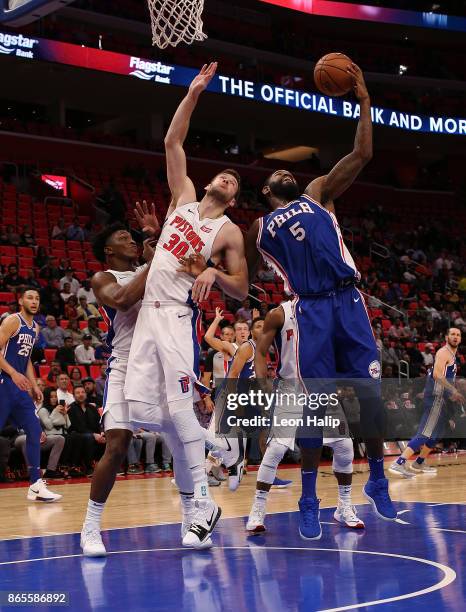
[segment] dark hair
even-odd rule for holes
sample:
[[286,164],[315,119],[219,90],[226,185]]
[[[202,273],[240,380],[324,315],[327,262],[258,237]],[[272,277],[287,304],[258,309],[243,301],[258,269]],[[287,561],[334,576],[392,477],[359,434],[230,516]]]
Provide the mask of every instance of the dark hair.
[[237,201],[239,197],[241,190],[241,178],[239,174],[236,170],[228,168],[218,173],[216,176],[218,176],[221,174],[228,174],[232,176],[236,179],[238,186],[237,192],[236,192],[235,196],[234,196]]
[[82,388],[85,391],[84,385],[81,383],[75,383],[77,384],[73,384],[73,394],[78,388]]
[[29,291],[33,291],[37,293],[40,297],[40,293],[38,289],[34,287],[29,286],[25,286],[20,289],[18,293],[19,293],[19,297],[23,297],[24,294]]
[[255,317],[257,318],[253,319],[250,325],[250,330],[252,330],[254,328],[255,324],[259,322],[259,321],[263,321],[265,320],[264,317]]
[[103,229],[100,233],[96,235],[92,242],[92,249],[96,259],[102,263],[106,262],[105,248],[107,245],[109,240],[113,234],[119,231],[124,231],[128,229],[122,222],[116,222]]
[[[46,387],[43,393],[44,397],[43,406],[49,410],[50,413],[52,411],[54,407],[51,406],[51,401],[50,397],[52,392],[56,393],[56,389],[55,389],[51,387]],[[58,404],[58,396],[57,398],[57,406]]]

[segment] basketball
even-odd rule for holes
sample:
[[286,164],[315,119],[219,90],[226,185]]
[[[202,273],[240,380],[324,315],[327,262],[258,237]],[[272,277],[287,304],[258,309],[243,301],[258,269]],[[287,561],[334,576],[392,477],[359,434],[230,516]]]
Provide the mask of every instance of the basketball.
[[316,86],[323,94],[331,96],[343,96],[351,90],[352,86],[352,77],[347,71],[347,66],[353,62],[349,57],[342,53],[333,52],[324,56],[317,62],[314,72],[314,78]]

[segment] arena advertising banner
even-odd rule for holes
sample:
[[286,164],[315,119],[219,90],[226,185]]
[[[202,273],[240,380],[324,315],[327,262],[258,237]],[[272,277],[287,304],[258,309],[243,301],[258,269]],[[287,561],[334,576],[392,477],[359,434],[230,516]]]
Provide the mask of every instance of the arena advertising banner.
[[[188,86],[196,73],[197,69],[162,62],[124,54],[39,38],[29,38],[19,34],[14,34],[0,31],[0,54],[35,60],[50,61],[68,65],[133,77],[149,82],[177,86]],[[342,98],[332,98],[313,92],[308,92],[221,75],[217,75],[209,85],[208,91],[220,94],[287,107],[293,109],[351,119],[359,118],[359,105],[354,101]],[[372,116],[374,124],[417,132],[466,136],[466,118],[418,115],[382,108],[372,107]]]
[[466,18],[436,13],[431,11],[421,12],[414,11],[379,7],[375,6],[324,0],[258,0],[261,2],[314,15],[339,18],[410,26],[445,30],[466,31]]

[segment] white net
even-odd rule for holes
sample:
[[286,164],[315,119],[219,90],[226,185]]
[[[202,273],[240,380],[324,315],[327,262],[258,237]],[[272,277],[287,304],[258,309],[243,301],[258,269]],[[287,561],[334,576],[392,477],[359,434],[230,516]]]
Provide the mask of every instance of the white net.
[[163,49],[169,46],[176,47],[181,41],[190,44],[195,41],[203,41],[208,37],[203,31],[202,13],[204,6],[204,0],[148,0],[148,4],[151,17],[151,23],[153,38],[153,44]]

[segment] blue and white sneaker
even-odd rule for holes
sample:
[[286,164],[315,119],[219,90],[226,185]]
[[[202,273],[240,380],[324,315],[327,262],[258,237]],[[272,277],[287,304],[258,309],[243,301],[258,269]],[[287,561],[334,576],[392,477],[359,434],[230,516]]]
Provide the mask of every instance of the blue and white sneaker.
[[319,520],[320,516],[319,504],[321,500],[304,497],[300,499],[298,504],[299,506],[299,533],[302,539],[313,540],[320,539],[322,534],[321,524]]
[[369,480],[363,488],[363,494],[371,504],[377,516],[385,520],[395,520],[397,517],[397,512],[391,500],[388,489],[388,479],[382,478],[375,481]]
[[283,480],[277,477],[276,476],[272,484],[272,487],[279,488],[286,488],[292,485],[293,480]]

